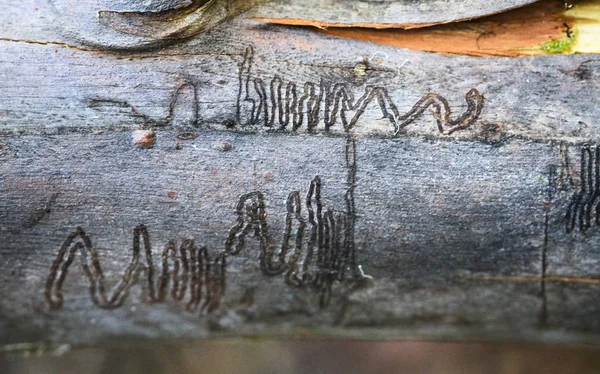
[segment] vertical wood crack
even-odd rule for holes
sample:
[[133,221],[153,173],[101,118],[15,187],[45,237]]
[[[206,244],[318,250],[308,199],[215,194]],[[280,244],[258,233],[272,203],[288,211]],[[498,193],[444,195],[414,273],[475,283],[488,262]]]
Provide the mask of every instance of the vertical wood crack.
[[546,187],[547,199],[544,205],[544,225],[541,267],[540,288],[541,304],[541,308],[539,312],[538,323],[541,328],[547,326],[548,320],[548,306],[546,282],[547,280],[548,254],[548,242],[550,211],[554,199],[554,195],[556,172],[556,165],[549,165],[548,174],[548,183]]

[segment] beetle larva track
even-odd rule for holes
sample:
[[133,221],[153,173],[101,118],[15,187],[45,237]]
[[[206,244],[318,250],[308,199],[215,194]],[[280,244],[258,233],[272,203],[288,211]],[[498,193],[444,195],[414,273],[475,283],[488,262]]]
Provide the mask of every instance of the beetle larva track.
[[[341,122],[343,134],[352,131],[372,103],[377,103],[383,118],[390,121],[396,135],[404,128],[414,122],[428,110],[437,122],[437,128],[440,133],[448,135],[471,126],[477,121],[484,107],[484,97],[476,88],[470,89],[465,96],[467,107],[464,113],[455,119],[451,119],[451,110],[447,99],[437,93],[430,93],[420,98],[407,113],[402,114],[392,99],[386,87],[367,85],[362,95],[357,100],[347,82],[333,82],[322,79],[319,84],[305,82],[302,88],[294,81],[284,82],[283,78],[276,75],[268,82],[251,74],[254,63],[254,51],[251,46],[246,49],[243,60],[239,67],[239,86],[235,111],[235,119],[230,118],[220,123],[227,128],[240,131],[251,131],[262,130],[283,132],[287,131],[296,132],[302,129],[310,133],[322,132],[329,133],[340,133],[333,128]],[[200,112],[199,83],[186,78],[185,82],[180,85],[172,95],[167,114],[163,119],[155,119],[137,110],[135,106],[128,102],[102,98],[91,98],[88,105],[93,109],[108,105],[116,106],[120,108],[129,108],[131,116],[142,119],[146,126],[174,126],[176,108],[181,95],[188,91],[193,101],[191,108],[192,117],[189,122],[192,127],[198,127],[202,123]]]
[[108,309],[120,307],[128,295],[129,288],[135,284],[141,271],[145,271],[149,293],[149,299],[153,302],[164,302],[167,297],[168,285],[171,284],[171,298],[180,302],[189,294],[186,306],[187,311],[196,311],[201,304],[201,309],[210,312],[218,308],[226,290],[227,258],[241,253],[251,235],[258,240],[260,251],[259,260],[262,273],[268,276],[284,276],[287,284],[296,287],[312,287],[320,293],[320,305],[324,307],[330,302],[332,283],[360,278],[354,252],[349,214],[344,212],[336,214],[332,209],[325,209],[321,200],[321,179],[317,176],[311,182],[304,202],[307,214],[303,212],[300,193],[296,191],[289,193],[283,238],[278,250],[269,235],[264,195],[259,191],[246,194],[240,198],[236,208],[237,221],[230,231],[223,251],[212,257],[206,247],[198,246],[190,239],[183,240],[178,249],[175,241],[169,241],[162,251],[160,268],[154,262],[149,232],[145,225],[136,226],[133,233],[132,257],[119,282],[109,295],[107,288],[104,273],[97,253],[90,238],[82,228],[77,228],[63,243],[51,267],[46,281],[44,294],[47,303],[54,309],[60,308],[64,301],[62,289],[70,267],[79,252],[82,269],[88,280],[90,296],[97,306]]
[[473,88],[466,94],[467,110],[455,120],[450,119],[451,111],[447,100],[439,94],[431,93],[424,96],[405,114],[401,114],[384,86],[367,86],[363,95],[356,100],[351,90],[346,83],[333,83],[322,80],[319,85],[309,82],[304,83],[303,92],[293,80],[284,85],[282,78],[276,75],[268,83],[259,77],[252,77],[251,73],[254,59],[254,49],[248,46],[240,68],[237,122],[240,126],[261,126],[277,130],[288,130],[295,131],[305,125],[307,131],[314,132],[323,121],[323,130],[327,132],[340,121],[345,132],[352,130],[371,103],[376,102],[379,106],[384,119],[388,119],[394,127],[395,134],[416,120],[428,109],[436,120],[439,133],[449,134],[472,125],[478,118],[483,108],[484,99],[477,89]]
[[597,146],[584,146],[581,151],[580,168],[580,184],[579,191],[574,193],[568,206],[565,218],[566,230],[568,234],[577,228],[584,234],[593,224],[600,225],[600,148]]

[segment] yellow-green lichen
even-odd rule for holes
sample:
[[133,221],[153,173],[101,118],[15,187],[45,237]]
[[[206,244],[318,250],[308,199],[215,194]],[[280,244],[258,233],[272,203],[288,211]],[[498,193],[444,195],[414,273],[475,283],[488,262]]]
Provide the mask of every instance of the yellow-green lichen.
[[570,36],[564,39],[554,40],[549,41],[541,45],[541,49],[545,52],[551,54],[556,54],[571,53],[573,49],[577,42],[577,34],[573,32]]
[[366,64],[364,63],[358,63],[352,70],[353,74],[357,77],[360,78],[364,77],[366,74],[367,68],[368,68]]

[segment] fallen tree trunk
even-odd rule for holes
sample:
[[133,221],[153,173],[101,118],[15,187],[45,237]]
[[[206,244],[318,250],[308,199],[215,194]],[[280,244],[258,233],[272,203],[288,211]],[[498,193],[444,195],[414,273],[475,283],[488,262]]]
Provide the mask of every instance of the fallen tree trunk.
[[[145,338],[170,340],[230,336],[328,336],[374,338],[497,339],[597,343],[600,326],[597,316],[600,264],[597,258],[600,150],[591,143],[598,137],[597,79],[600,73],[600,59],[597,55],[543,56],[519,59],[448,56],[405,50],[238,18],[182,43],[150,51],[107,51],[39,34],[40,28],[9,24],[0,37],[3,50],[0,66],[0,235],[1,343],[45,342],[91,345]],[[32,23],[52,22],[52,13],[45,13]]]

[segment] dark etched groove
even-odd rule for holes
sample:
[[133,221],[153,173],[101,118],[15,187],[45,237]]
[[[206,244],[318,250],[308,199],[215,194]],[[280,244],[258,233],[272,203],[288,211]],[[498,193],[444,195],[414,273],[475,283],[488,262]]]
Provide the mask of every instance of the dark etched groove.
[[565,143],[561,143],[559,147],[560,174],[558,180],[558,189],[562,191],[566,191],[570,189],[575,189],[574,184],[572,170],[571,162],[569,154],[569,144]]
[[[206,247],[197,247],[192,239],[181,241],[178,252],[176,241],[169,241],[162,251],[160,268],[154,264],[149,230],[143,225],[136,227],[133,234],[132,257],[119,282],[111,293],[107,291],[105,277],[96,251],[90,238],[82,228],[77,228],[63,243],[51,267],[45,285],[44,298],[51,308],[58,309],[63,305],[63,285],[69,270],[78,252],[81,262],[81,266],[90,286],[89,292],[94,304],[102,308],[110,309],[120,307],[126,298],[129,288],[136,283],[140,271],[145,270],[151,302],[165,302],[170,282],[172,300],[181,301],[189,294],[186,310],[196,311],[203,299],[201,309],[210,312],[218,308],[226,290],[227,257],[239,254],[246,246],[248,236],[253,235],[259,242],[260,253],[259,257],[261,272],[268,276],[284,275],[287,284],[296,287],[310,287],[320,292],[320,305],[324,307],[329,303],[333,283],[360,277],[356,263],[353,244],[348,243],[353,239],[353,227],[349,226],[349,212],[335,214],[332,209],[324,210],[321,198],[321,179],[317,176],[311,182],[304,202],[309,217],[304,216],[299,192],[295,191],[288,196],[286,222],[281,246],[277,249],[269,234],[264,196],[261,192],[247,193],[240,198],[236,208],[237,222],[231,229],[223,251],[212,258]],[[353,277],[346,277],[349,269]]]
[[[177,254],[175,242],[171,241],[162,250],[162,268],[156,284],[153,277],[156,271],[153,259],[149,233],[144,224],[134,228],[132,258],[119,283],[108,297],[106,288],[104,274],[96,252],[88,235],[79,226],[64,242],[51,268],[45,287],[45,299],[52,308],[56,309],[61,307],[63,303],[62,287],[75,256],[79,251],[81,265],[90,285],[90,294],[94,303],[100,307],[108,309],[119,307],[127,296],[127,290],[136,282],[142,253],[141,248],[143,243],[146,263],[145,267],[148,284],[150,301],[159,302],[165,301],[168,283],[172,279],[172,288],[171,295],[174,300],[183,300],[190,279],[190,299],[187,305],[188,310],[196,309],[202,297],[203,288],[206,293],[206,301],[203,307],[211,310],[223,292],[225,279],[221,270],[225,265],[224,256],[218,256],[212,261],[205,247],[197,248],[192,240],[183,240]],[[169,272],[169,261],[173,261],[173,271]],[[88,260],[88,254],[91,258],[91,268]]]
[[354,270],[352,274],[358,276],[354,247],[347,244],[352,237],[348,235],[353,229],[349,225],[348,212],[336,214],[332,209],[324,209],[321,200],[321,180],[317,176],[311,183],[304,202],[308,217],[304,216],[299,192],[292,192],[288,197],[283,237],[280,246],[274,245],[269,233],[263,193],[255,193],[244,195],[237,206],[238,222],[231,230],[225,245],[226,252],[232,255],[239,254],[244,247],[248,234],[254,232],[259,241],[260,251],[260,267],[263,274],[270,276],[283,275],[287,284],[296,287],[312,287],[321,293],[321,306],[328,305],[331,294],[331,288],[334,282],[349,279],[346,275],[348,269]]
[[584,146],[581,151],[580,168],[580,184],[579,191],[574,193],[568,206],[565,218],[565,224],[566,232],[570,233],[577,228],[584,234],[593,224],[600,225],[600,148],[597,146]]
[[[282,78],[276,75],[268,83],[259,77],[252,77],[252,70],[254,59],[254,51],[251,46],[246,49],[243,60],[239,68],[239,88],[237,97],[236,118],[221,123],[227,128],[241,130],[253,130],[259,127],[275,131],[297,131],[304,127],[309,133],[320,132],[330,133],[332,128],[341,122],[344,133],[353,130],[371,103],[377,103],[382,114],[382,118],[390,121],[394,128],[394,135],[398,135],[401,130],[414,122],[428,110],[436,120],[438,131],[443,134],[448,135],[471,126],[477,121],[483,109],[485,99],[475,87],[468,91],[465,97],[467,107],[464,113],[457,118],[451,119],[451,111],[448,101],[440,94],[432,93],[423,96],[405,115],[401,113],[389,94],[387,88],[380,86],[366,86],[363,94],[357,100],[347,83],[333,83],[322,79],[318,86],[311,82],[305,82],[303,88],[299,88],[297,83],[292,81],[285,84]],[[128,102],[102,98],[94,98],[89,101],[89,108],[96,108],[109,105],[129,109],[131,116],[142,119],[147,126],[173,126],[177,102],[184,89],[191,88],[193,96],[193,115],[192,126],[197,128],[200,124],[199,100],[197,83],[187,80],[173,92],[166,117],[155,119],[140,112]]]
[[548,322],[548,308],[547,285],[548,259],[548,241],[550,217],[550,210],[553,204],[556,192],[557,169],[555,165],[549,165],[548,172],[548,183],[546,189],[546,200],[544,208],[544,220],[543,243],[541,257],[541,261],[540,294],[542,302],[538,317],[538,324],[541,326],[546,326]]
[[253,47],[248,47],[240,67],[237,118],[238,126],[262,126],[270,129],[295,131],[304,126],[311,133],[323,122],[323,131],[329,132],[331,128],[341,121],[344,132],[352,131],[370,103],[377,102],[384,118],[389,120],[393,126],[396,134],[402,129],[412,123],[428,109],[435,119],[440,133],[447,134],[469,127],[477,120],[483,108],[484,99],[477,89],[473,88],[466,94],[467,110],[455,120],[450,119],[451,111],[447,100],[440,95],[433,93],[423,96],[406,114],[401,114],[385,87],[377,86],[367,86],[363,95],[357,101],[346,83],[333,83],[321,80],[318,89],[314,83],[306,82],[301,93],[296,82],[290,81],[285,86],[281,77],[275,75],[268,84],[260,77],[252,77],[251,73],[254,59]]

